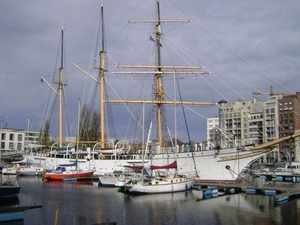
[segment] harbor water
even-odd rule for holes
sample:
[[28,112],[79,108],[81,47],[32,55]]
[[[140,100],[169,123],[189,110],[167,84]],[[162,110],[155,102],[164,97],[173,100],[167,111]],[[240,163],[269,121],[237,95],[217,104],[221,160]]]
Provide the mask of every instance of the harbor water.
[[[146,224],[173,224],[231,224],[261,224],[265,225],[272,224],[300,224],[300,199],[296,199],[288,202],[282,205],[275,205],[273,196],[243,193],[226,195],[204,199],[200,199],[200,191],[192,190],[185,192],[167,194],[147,195],[141,195],[135,196],[118,192],[117,188],[109,188],[94,185],[92,181],[70,182],[55,182],[43,181],[41,177],[19,177],[0,175],[1,180],[6,179],[16,179],[21,187],[21,191],[14,205],[42,205],[42,208],[29,210],[25,212],[24,221],[8,224],[53,225],[66,225],[64,224],[85,225],[96,224],[106,222],[117,222],[118,225],[137,224],[135,225]],[[274,185],[285,185],[287,189],[293,185],[300,185],[289,183],[274,183]]]

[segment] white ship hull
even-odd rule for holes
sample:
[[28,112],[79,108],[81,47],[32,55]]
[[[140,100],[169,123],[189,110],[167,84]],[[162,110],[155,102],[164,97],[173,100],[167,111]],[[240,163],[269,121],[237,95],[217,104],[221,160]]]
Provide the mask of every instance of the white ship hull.
[[[261,157],[266,151],[259,150],[257,151],[245,151],[230,149],[221,149],[218,155],[215,150],[199,151],[193,152],[196,168],[194,166],[192,155],[192,152],[187,152],[172,154],[157,154],[153,156],[152,164],[157,165],[166,165],[176,158],[178,166],[178,174],[188,175],[195,174],[195,169],[196,169],[199,176],[199,180],[203,181],[216,182],[233,181],[237,179],[239,174],[245,166]],[[107,173],[111,173],[114,171],[124,171],[124,166],[127,165],[140,164],[141,166],[142,160],[141,155],[117,155],[117,158],[113,155],[109,157],[96,159],[82,159],[77,162],[80,169],[89,170],[95,170],[94,175],[103,175]],[[30,160],[35,160],[40,162],[40,160],[44,161],[44,167],[48,169],[53,169],[57,167],[57,165],[69,163],[75,161],[75,157],[73,154],[73,158],[65,156],[65,158],[44,157],[46,156],[39,157],[31,155],[27,156]],[[151,160],[147,158],[144,161],[145,166],[150,165]]]

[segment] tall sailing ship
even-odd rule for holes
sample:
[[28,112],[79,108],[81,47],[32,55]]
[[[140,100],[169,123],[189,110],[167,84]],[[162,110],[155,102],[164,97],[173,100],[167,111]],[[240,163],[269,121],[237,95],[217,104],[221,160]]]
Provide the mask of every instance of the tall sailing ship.
[[[188,175],[196,173],[201,181],[219,182],[226,181],[233,181],[237,179],[238,175],[245,166],[255,161],[265,154],[271,151],[277,143],[273,142],[258,146],[252,147],[247,146],[243,147],[234,145],[234,140],[231,148],[218,148],[210,150],[206,150],[194,151],[190,142],[188,148],[183,149],[179,148],[176,142],[177,137],[170,138],[175,142],[164,140],[166,127],[164,118],[165,106],[181,107],[189,105],[215,105],[215,103],[190,101],[176,100],[176,96],[172,101],[165,100],[164,79],[167,76],[174,76],[174,83],[178,75],[182,74],[189,75],[189,74],[198,75],[209,74],[200,66],[181,66],[163,65],[161,61],[161,40],[162,36],[161,25],[164,23],[190,22],[187,20],[165,20],[161,19],[160,10],[160,0],[156,0],[157,10],[157,18],[154,20],[136,20],[128,22],[141,23],[154,23],[156,28],[154,32],[155,37],[151,40],[155,42],[156,50],[156,61],[154,65],[129,66],[125,65],[118,65],[117,67],[123,69],[140,69],[141,71],[131,72],[115,72],[119,74],[127,73],[134,74],[144,74],[154,76],[153,93],[153,99],[149,100],[114,100],[106,98],[105,93],[105,49],[100,50],[100,63],[98,80],[94,78],[77,65],[75,66],[99,84],[100,92],[100,105],[101,141],[97,143],[86,151],[78,151],[73,154],[69,152],[65,154],[61,154],[52,152],[44,156],[32,155],[27,157],[37,160],[44,160],[47,167],[54,168],[59,164],[71,163],[77,159],[81,169],[90,169],[94,170],[94,174],[103,174],[115,171],[122,171],[128,165],[144,165],[146,168],[152,165],[168,165],[175,157],[178,165],[178,174]],[[134,104],[153,105],[156,127],[156,136],[151,143],[151,148],[145,155],[138,151],[133,151],[132,145],[127,141],[122,140],[116,141],[110,141],[106,140],[105,121],[105,106],[112,103],[117,104]],[[103,3],[101,3],[101,10],[102,24],[103,22]],[[146,133],[148,125],[144,124],[142,132]],[[140,146],[145,145],[150,143],[141,142]],[[293,138],[300,135],[296,134]]]

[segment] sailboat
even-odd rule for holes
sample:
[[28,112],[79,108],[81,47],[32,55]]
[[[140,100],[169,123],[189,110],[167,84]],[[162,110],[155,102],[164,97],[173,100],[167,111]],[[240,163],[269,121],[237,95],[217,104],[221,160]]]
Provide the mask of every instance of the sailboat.
[[[53,171],[47,171],[44,175],[44,179],[49,180],[64,180],[71,179],[84,178],[88,178],[93,176],[93,171],[87,171],[79,170],[77,167],[77,161],[73,162],[75,163],[67,164],[61,164]],[[71,167],[75,167],[75,169],[67,169]]]
[[123,190],[126,192],[142,194],[149,194],[170,193],[183,191],[190,190],[195,181],[195,177],[177,176],[171,176],[167,173],[169,169],[173,169],[177,170],[177,161],[171,162],[171,164],[163,166],[150,166],[150,170],[157,172],[152,176],[144,176],[137,180],[132,180],[128,181],[124,186],[123,184]]
[[[120,100],[106,99],[104,95],[105,72],[104,49],[100,53],[99,80],[92,78],[100,85],[101,145],[100,149],[95,149],[99,144],[95,144],[91,153],[85,153],[81,158],[87,159],[79,163],[87,169],[91,165],[96,174],[104,174],[110,171],[123,171],[125,165],[131,164],[140,165],[144,163],[145,167],[150,167],[150,163],[161,166],[166,165],[170,158],[170,153],[176,155],[178,169],[178,173],[188,175],[192,173],[196,170],[199,177],[196,180],[212,182],[232,182],[236,180],[244,167],[259,159],[265,154],[273,150],[276,143],[265,144],[261,146],[250,147],[248,146],[236,146],[234,140],[232,140],[233,145],[229,148],[222,148],[207,150],[196,150],[191,147],[186,150],[180,149],[179,146],[168,146],[163,140],[163,113],[164,105],[217,105],[214,103],[209,103],[190,101],[165,101],[164,96],[163,80],[166,75],[191,74],[208,74],[208,72],[202,71],[202,66],[176,66],[162,65],[161,58],[161,38],[162,36],[161,25],[170,21],[161,19],[160,12],[160,0],[156,0],[157,10],[157,19],[153,20],[129,21],[130,22],[155,23],[156,27],[154,40],[157,54],[155,65],[130,66],[124,65],[118,65],[117,67],[122,69],[131,68],[144,70],[140,72],[118,72],[118,74],[124,73],[153,75],[155,80],[154,91],[154,98],[151,100]],[[151,160],[149,154],[146,154],[142,157],[140,153],[132,151],[132,146],[126,142],[121,141],[107,148],[106,134],[104,122],[105,114],[104,106],[109,103],[130,104],[154,104],[155,106],[157,136]],[[43,158],[48,166],[55,166],[56,162],[60,164],[69,163],[71,159],[68,155],[56,159],[54,155],[50,154]],[[88,76],[91,76],[81,68],[75,64],[74,65]],[[171,23],[181,22],[180,20],[170,20]],[[298,134],[291,138],[300,136],[300,132]],[[101,11],[103,11],[103,4],[101,4]],[[193,159],[195,163],[190,163]],[[86,157],[89,154],[90,158]],[[189,22],[188,20],[183,22]]]
[[[71,178],[88,177],[92,177],[94,171],[90,170],[84,171],[79,169],[77,163],[77,158],[73,163],[69,164],[59,164],[59,166],[54,170],[49,170],[45,172],[43,176],[45,180],[62,180]],[[58,94],[55,90],[59,97],[59,145],[61,148],[62,144],[62,98],[63,80],[62,75],[63,77],[63,38],[64,30],[62,26],[61,34],[61,38],[62,42],[61,47],[61,67],[59,70]],[[75,167],[75,169],[66,169],[70,167]],[[80,109],[80,103],[79,105],[79,111]],[[47,163],[45,165],[49,166],[47,164]],[[53,87],[52,90],[54,90]]]
[[[144,175],[144,171],[148,171],[144,166],[144,162],[142,166],[125,166],[131,168],[138,168],[142,169],[142,176],[138,179],[130,179],[127,183],[122,186],[122,190],[125,192],[143,194],[149,194],[170,193],[190,190],[195,181],[197,175],[197,171],[195,171],[195,174],[188,177],[185,175],[178,175],[178,168],[176,159],[171,163],[167,165],[156,166],[151,163],[149,168],[150,172],[148,175]],[[151,142],[151,134],[152,124],[151,122],[147,139],[146,150]],[[175,122],[175,127],[177,127],[176,112],[176,107],[174,108]],[[171,169],[175,169],[175,173],[171,175],[169,173]],[[177,133],[175,129],[175,146],[177,143],[176,141],[177,137]],[[175,84],[174,86],[174,100],[176,98]],[[143,157],[145,152],[143,148]]]

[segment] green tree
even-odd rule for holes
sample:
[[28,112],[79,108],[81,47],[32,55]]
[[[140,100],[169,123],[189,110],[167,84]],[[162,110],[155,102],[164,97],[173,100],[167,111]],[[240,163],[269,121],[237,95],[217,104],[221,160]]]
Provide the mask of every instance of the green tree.
[[88,140],[88,138],[89,134],[88,129],[90,125],[90,110],[86,104],[82,107],[80,116],[79,131],[79,139],[82,140]]
[[99,112],[98,114],[95,110],[93,113],[92,120],[89,131],[90,135],[90,140],[95,141],[99,140],[100,138],[100,119],[99,119],[100,117]]
[[44,123],[44,125],[41,129],[39,134],[39,138],[38,143],[41,145],[47,145],[49,142],[49,134],[50,124],[48,120]]
[[82,109],[81,111],[79,127],[79,140],[84,141],[95,141],[99,140],[100,136],[100,117],[98,112],[96,111],[95,110],[92,114],[90,108],[85,104]]

